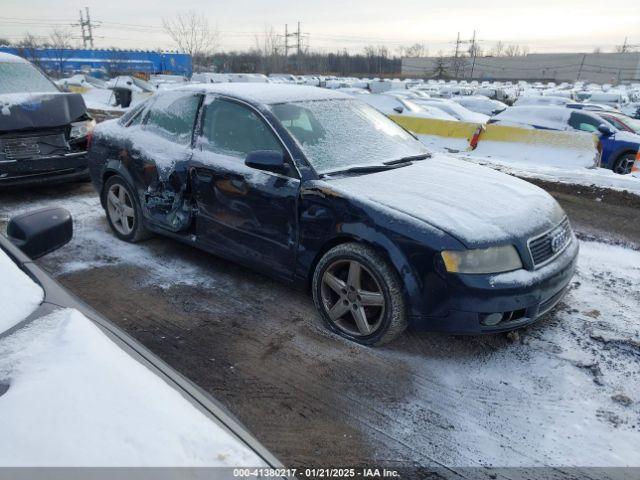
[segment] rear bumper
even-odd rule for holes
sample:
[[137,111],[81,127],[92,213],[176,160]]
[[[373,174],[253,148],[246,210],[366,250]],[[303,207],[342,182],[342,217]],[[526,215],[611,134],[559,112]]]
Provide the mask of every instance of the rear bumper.
[[10,161],[0,161],[0,187],[44,184],[83,180],[89,179],[87,164],[87,152],[73,152],[65,155]]
[[[574,238],[562,254],[549,264],[535,271],[521,270],[504,274],[490,275],[457,275],[448,282],[446,297],[443,301],[443,315],[428,315],[411,317],[411,325],[418,329],[449,332],[459,334],[471,334],[494,333],[509,331],[533,323],[556,306],[562,299],[567,290],[575,271],[579,249],[578,241]],[[503,319],[495,325],[484,325],[488,314],[503,314]]]

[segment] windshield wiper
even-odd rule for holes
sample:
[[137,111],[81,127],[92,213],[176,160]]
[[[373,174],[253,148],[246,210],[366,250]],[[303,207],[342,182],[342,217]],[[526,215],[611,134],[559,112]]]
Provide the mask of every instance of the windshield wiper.
[[394,165],[406,163],[414,161],[424,160],[432,157],[432,153],[427,153],[411,156],[403,157],[399,159],[383,162],[384,165]]
[[411,161],[405,161],[401,163],[386,164],[388,163],[382,164],[366,166],[357,166],[341,170],[323,173],[319,176],[323,178],[330,176],[350,174],[365,173],[371,173],[389,170],[399,168],[406,166],[411,165]]

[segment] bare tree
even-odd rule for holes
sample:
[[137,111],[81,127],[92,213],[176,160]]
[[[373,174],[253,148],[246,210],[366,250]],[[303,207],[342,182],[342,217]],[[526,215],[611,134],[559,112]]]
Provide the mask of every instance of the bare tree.
[[520,56],[521,54],[521,50],[519,45],[515,44],[511,44],[506,47],[505,52],[505,56],[509,57],[513,57]]
[[193,11],[178,13],[175,17],[163,19],[163,28],[176,45],[178,49],[188,54],[192,57],[194,64],[199,65],[209,56],[213,54],[218,46],[219,40],[219,33],[217,27],[212,28],[204,14]]
[[41,66],[40,56],[38,54],[37,50],[42,46],[36,37],[29,33],[26,33],[22,40],[17,43],[18,54],[40,68]]
[[72,39],[72,35],[70,31],[58,28],[55,28],[49,36],[50,58],[56,62],[57,66],[57,73],[59,77],[62,77],[67,59],[71,57],[72,51],[71,52],[72,45],[71,41]]
[[402,56],[411,57],[424,57],[428,56],[428,50],[423,43],[416,43],[407,47],[403,47],[401,54]]
[[11,41],[7,38],[0,37],[0,46],[11,46]]
[[593,51],[594,54],[598,54],[602,53],[602,48],[598,46],[599,47],[595,47]]
[[283,37],[275,32],[274,26],[265,26],[263,35],[256,35],[255,39],[256,49],[259,53],[261,57],[262,69],[266,74],[284,70],[283,66],[285,66],[288,59],[284,58],[284,46]]
[[505,47],[502,41],[498,41],[490,52],[492,56],[499,57],[504,55],[504,51]]
[[439,51],[437,56],[435,60],[434,77],[441,79],[449,77],[447,67],[447,60],[444,55],[442,51]]

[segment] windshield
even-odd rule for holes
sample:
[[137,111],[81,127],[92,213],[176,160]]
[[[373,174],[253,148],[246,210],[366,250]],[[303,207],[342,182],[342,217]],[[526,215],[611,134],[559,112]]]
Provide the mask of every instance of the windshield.
[[428,153],[427,149],[417,140],[396,124],[374,109],[355,99],[336,100],[308,101],[272,105],[271,110],[293,137],[297,140],[309,161],[318,173],[324,173],[341,170],[355,166],[378,165],[405,157],[419,155]]
[[54,84],[32,65],[27,63],[9,62],[11,63],[0,63],[0,94],[26,93],[33,92],[42,92],[46,93],[58,91]]
[[619,117],[614,115],[607,118],[613,121],[614,125],[619,129],[626,130],[625,126],[628,127],[637,133],[640,133],[640,120],[634,119],[630,117]]

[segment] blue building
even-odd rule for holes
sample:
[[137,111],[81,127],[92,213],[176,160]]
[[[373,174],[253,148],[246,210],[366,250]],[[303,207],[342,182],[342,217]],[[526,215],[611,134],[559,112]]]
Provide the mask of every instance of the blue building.
[[192,63],[191,56],[186,54],[133,50],[126,50],[58,49],[42,48],[34,49],[0,46],[0,51],[21,56],[35,64],[47,72],[55,76],[77,72],[101,71],[111,76],[118,74],[172,74],[190,77],[192,73]]

